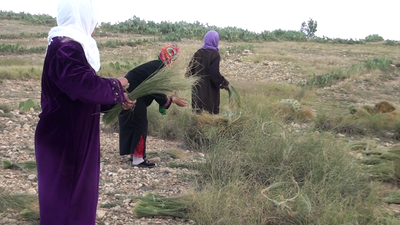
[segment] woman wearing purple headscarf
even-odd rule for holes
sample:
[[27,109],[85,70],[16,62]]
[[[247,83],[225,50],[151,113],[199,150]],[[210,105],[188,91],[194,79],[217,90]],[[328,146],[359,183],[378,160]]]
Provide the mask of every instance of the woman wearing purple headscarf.
[[221,74],[219,70],[220,64],[220,56],[218,47],[219,41],[219,35],[215,30],[211,30],[204,36],[204,45],[198,50],[194,54],[189,64],[186,76],[198,76],[202,79],[192,88],[192,108],[194,112],[199,113],[205,111],[211,114],[219,114],[220,96],[220,89],[228,89],[230,83]]
[[124,86],[128,85],[127,78],[109,79],[103,78],[95,74],[100,69],[100,57],[96,42],[92,37],[97,21],[97,12],[92,0],[61,0],[58,7],[57,26],[50,30],[48,38],[48,45],[43,68],[41,88],[41,104],[42,110],[35,134],[35,148],[38,176],[38,185],[40,216],[40,225],[95,225],[99,188],[100,158],[100,116],[101,106],[112,105],[122,103],[124,109],[133,108],[135,101],[130,100],[124,92]]

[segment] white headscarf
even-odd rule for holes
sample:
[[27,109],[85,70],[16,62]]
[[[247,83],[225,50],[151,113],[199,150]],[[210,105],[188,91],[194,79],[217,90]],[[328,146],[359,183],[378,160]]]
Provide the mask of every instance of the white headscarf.
[[58,7],[57,26],[52,28],[49,33],[48,40],[48,44],[50,44],[53,37],[62,37],[60,36],[68,37],[73,39],[81,44],[84,50],[86,58],[89,63],[93,69],[97,72],[100,68],[100,54],[96,42],[91,36],[98,22],[98,12],[93,0],[61,0]]

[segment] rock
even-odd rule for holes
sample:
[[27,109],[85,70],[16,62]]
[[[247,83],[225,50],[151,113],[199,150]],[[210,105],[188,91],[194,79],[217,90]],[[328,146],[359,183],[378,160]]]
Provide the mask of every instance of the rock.
[[32,195],[36,195],[37,193],[37,191],[33,188],[29,188],[26,193]]
[[150,158],[149,161],[155,163],[157,163],[161,161],[161,158],[159,157],[152,157],[154,158]]
[[106,213],[104,210],[98,209],[96,213],[98,219],[100,219],[105,218],[103,217],[107,214]]
[[28,180],[32,181],[37,180],[37,175],[35,174],[31,174],[29,175],[28,176]]
[[29,130],[30,129],[30,125],[27,123],[26,123],[21,127],[25,130]]

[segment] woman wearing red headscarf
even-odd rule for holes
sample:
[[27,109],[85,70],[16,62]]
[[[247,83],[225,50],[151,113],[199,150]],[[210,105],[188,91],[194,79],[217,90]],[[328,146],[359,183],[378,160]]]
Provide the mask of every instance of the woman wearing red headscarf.
[[[181,107],[187,106],[186,98],[168,96],[163,94],[154,94],[138,98],[135,107],[133,111],[127,110],[122,111],[118,117],[120,132],[119,138],[120,150],[120,155],[131,155],[132,166],[152,168],[155,164],[146,160],[146,140],[148,128],[147,111],[147,107],[155,100],[159,105],[161,112],[169,108],[172,102]],[[171,65],[177,58],[179,54],[179,48],[175,45],[170,45],[162,48],[160,52],[157,60],[152,60],[137,67],[128,72],[125,76],[130,85],[127,91],[131,92],[140,84],[151,75],[155,73],[165,66]]]

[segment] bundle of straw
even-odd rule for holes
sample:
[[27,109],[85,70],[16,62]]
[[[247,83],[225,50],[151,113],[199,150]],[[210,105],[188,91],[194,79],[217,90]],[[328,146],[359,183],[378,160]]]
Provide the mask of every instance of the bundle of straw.
[[230,84],[228,89],[229,97],[229,104],[231,108],[241,107],[240,106],[240,100],[241,102],[240,96],[237,92],[235,88],[231,85]]
[[19,169],[23,170],[30,169],[36,169],[36,162],[34,161],[29,161],[18,163],[12,162],[7,160],[3,160],[2,163],[3,169]]
[[[130,93],[128,95],[131,100],[137,99],[143,96],[154,94],[167,94],[177,90],[185,90],[189,89],[199,80],[195,77],[183,77],[179,66],[175,62],[172,66],[166,67],[151,75],[144,81],[139,85]],[[106,124],[112,124],[116,120],[123,109],[121,102],[109,110],[103,115],[102,121]]]
[[169,216],[183,218],[187,218],[187,214],[189,210],[189,206],[192,204],[189,196],[181,196],[169,197],[163,196],[156,194],[148,193],[138,201],[133,209],[135,216],[140,217],[165,216]]

